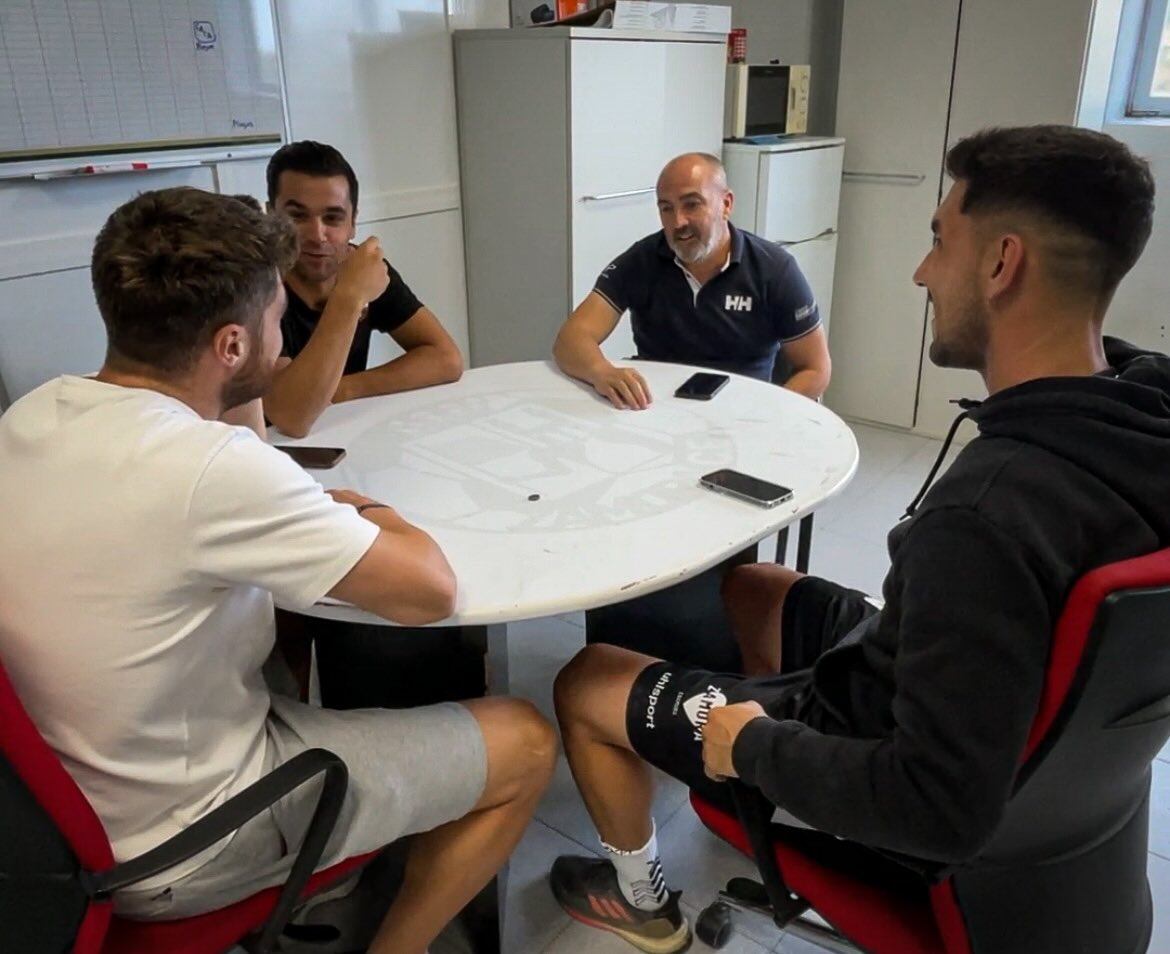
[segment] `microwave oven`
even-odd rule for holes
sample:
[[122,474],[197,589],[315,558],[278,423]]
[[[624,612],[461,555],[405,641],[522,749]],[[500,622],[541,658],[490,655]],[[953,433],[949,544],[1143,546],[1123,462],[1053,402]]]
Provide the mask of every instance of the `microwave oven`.
[[804,134],[807,130],[810,71],[809,65],[753,65],[736,63],[728,65],[725,89],[724,139],[739,139],[767,135]]

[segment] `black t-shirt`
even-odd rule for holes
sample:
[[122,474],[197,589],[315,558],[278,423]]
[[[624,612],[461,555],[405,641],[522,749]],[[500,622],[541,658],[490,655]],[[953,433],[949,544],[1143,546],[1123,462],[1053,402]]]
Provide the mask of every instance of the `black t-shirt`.
[[821,324],[814,296],[791,253],[771,242],[731,225],[731,251],[728,266],[694,293],[661,231],[640,240],[606,267],[593,288],[621,313],[628,309],[639,358],[699,365],[770,381],[777,352],[784,343],[804,336]]
[[[390,282],[383,294],[369,304],[367,315],[358,322],[343,374],[347,375],[365,370],[367,366],[370,338],[372,330],[390,333],[411,318],[423,306],[397,272],[387,261]],[[283,340],[282,355],[294,358],[303,350],[317,326],[321,312],[310,307],[286,282],[287,306],[281,322]]]

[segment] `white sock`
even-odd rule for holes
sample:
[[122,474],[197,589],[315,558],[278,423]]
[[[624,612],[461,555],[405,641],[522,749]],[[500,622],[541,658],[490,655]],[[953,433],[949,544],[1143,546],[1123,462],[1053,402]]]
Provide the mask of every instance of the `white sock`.
[[601,842],[616,870],[618,884],[623,895],[630,904],[642,910],[652,911],[664,906],[668,896],[661,865],[656,838],[656,830],[652,820],[652,832],[648,842],[640,849],[632,851],[617,849],[602,840]]

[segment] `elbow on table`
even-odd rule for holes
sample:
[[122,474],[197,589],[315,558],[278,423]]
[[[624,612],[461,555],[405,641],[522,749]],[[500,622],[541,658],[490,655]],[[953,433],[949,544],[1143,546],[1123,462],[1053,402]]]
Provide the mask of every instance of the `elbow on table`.
[[820,400],[827,390],[831,382],[832,374],[832,365],[831,360],[827,360],[823,367],[819,369],[820,373],[819,375],[817,399]]
[[270,424],[286,436],[293,439],[299,439],[307,437],[316,419],[302,414],[298,414],[278,406],[270,406],[266,404],[264,409],[266,418]]
[[454,383],[460,380],[465,369],[463,357],[460,351],[456,348],[451,348],[444,354],[439,366],[440,376],[440,383]]
[[384,615],[396,623],[412,626],[423,625],[438,622],[453,615],[456,606],[457,586],[453,574],[440,575],[415,591],[410,606],[396,606]]

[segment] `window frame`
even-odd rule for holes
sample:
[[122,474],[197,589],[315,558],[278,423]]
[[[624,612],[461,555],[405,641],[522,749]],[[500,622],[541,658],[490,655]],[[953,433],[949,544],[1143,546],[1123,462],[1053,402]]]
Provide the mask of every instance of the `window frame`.
[[1150,92],[1162,45],[1162,38],[1166,21],[1168,0],[1146,0],[1141,30],[1131,77],[1130,87],[1125,116],[1136,118],[1170,117],[1170,95],[1156,96]]

